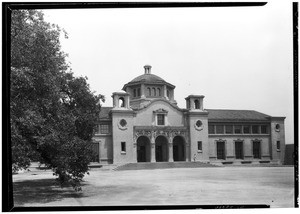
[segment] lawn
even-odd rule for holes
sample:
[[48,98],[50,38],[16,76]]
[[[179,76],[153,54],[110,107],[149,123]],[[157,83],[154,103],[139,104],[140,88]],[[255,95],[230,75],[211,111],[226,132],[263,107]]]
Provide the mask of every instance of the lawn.
[[23,206],[27,207],[32,206],[104,206],[131,205],[204,205],[227,204],[266,204],[272,207],[294,207],[294,169],[291,167],[219,167],[217,168],[191,168],[169,169],[114,171],[93,170],[85,178],[83,185],[83,191],[79,192],[75,192],[71,187],[60,188],[56,183],[51,171],[38,171],[22,173],[13,176],[14,200],[16,207]]

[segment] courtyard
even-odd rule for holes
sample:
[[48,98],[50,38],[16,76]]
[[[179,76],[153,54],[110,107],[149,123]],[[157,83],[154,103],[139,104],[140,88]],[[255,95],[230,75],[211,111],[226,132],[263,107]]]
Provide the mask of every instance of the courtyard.
[[91,170],[89,175],[85,176],[81,192],[76,192],[69,186],[62,188],[55,183],[55,178],[50,170],[39,170],[21,173],[13,176],[14,200],[15,207],[64,206],[92,206],[145,205],[190,205],[245,204],[249,205],[260,204],[270,205],[271,207],[294,207],[294,167],[214,167],[212,168],[181,168],[146,170],[138,170],[118,171],[95,169]]

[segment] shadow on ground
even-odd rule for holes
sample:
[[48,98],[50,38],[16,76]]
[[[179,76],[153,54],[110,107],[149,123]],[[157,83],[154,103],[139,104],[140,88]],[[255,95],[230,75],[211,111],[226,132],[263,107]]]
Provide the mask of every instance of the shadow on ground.
[[[32,203],[47,203],[61,200],[67,198],[80,198],[84,197],[83,192],[77,192],[69,185],[64,186],[63,188],[57,183],[55,179],[38,179],[36,180],[28,180],[16,182],[13,183],[13,187],[14,205],[19,206],[28,205]],[[83,182],[82,186],[86,185]]]

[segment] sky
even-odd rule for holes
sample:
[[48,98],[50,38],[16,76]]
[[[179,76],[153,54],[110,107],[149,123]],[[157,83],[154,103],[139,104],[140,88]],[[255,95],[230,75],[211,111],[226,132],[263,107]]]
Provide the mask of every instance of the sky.
[[273,116],[285,116],[286,144],[293,143],[293,60],[292,5],[290,1],[282,2],[273,1],[262,7],[196,8],[173,8],[99,9],[61,9],[43,10],[46,21],[56,24],[67,31],[69,39],[61,39],[62,50],[69,54],[68,60],[75,75],[80,76],[87,76],[92,92],[105,95],[106,101],[101,106],[112,106],[112,93],[121,90],[123,85],[140,75],[144,74],[144,65],[148,64],[152,66],[152,74],[158,75],[166,81],[176,86],[175,91],[175,98],[180,108],[185,108],[185,98],[191,94],[204,95],[204,109],[232,109],[255,110]]

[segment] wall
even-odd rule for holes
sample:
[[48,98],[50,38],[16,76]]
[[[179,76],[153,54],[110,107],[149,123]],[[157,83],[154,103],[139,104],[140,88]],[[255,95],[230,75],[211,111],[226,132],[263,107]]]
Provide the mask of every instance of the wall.
[[[246,162],[247,160],[252,161],[262,161],[264,160],[269,161],[270,159],[270,136],[268,135],[264,135],[240,136],[242,135],[234,136],[216,135],[218,136],[209,135],[209,156],[211,161],[217,160],[217,152],[216,141],[220,140],[224,140],[225,142],[225,147],[226,161],[235,161],[235,141],[240,139],[243,143],[243,147],[244,159]],[[261,144],[261,159],[253,159],[253,140],[260,140]]]
[[92,139],[96,142],[99,143],[99,155],[100,163],[112,163],[113,159],[113,150],[112,136],[110,135],[97,135]]
[[183,126],[185,125],[183,113],[170,105],[170,104],[164,101],[160,100],[156,101],[155,101],[146,108],[139,111],[134,119],[134,125],[137,126],[148,126],[155,125],[155,117],[153,113],[153,111],[157,110],[161,108],[167,111],[168,111],[167,118],[167,123],[169,123],[165,125],[174,126]]
[[[193,111],[195,112],[190,111],[189,114],[188,118],[190,130],[190,160],[193,161],[200,161],[207,162],[209,161],[209,157],[208,132],[208,121],[207,117],[208,113],[207,112],[197,111]],[[202,141],[202,151],[198,151],[198,141]],[[199,119],[202,123],[202,127],[196,127],[195,124]]]
[[[285,135],[284,118],[275,118],[275,117],[271,119],[271,145],[272,157],[273,161],[278,163],[283,164],[284,163],[285,151]],[[277,146],[277,141],[280,141],[280,148],[278,151]],[[276,129],[276,125],[279,124],[280,128],[278,129]]]
[[[132,162],[137,162],[136,155],[136,146],[134,146],[133,141],[133,111],[129,110],[112,110],[112,123],[113,145],[113,163],[116,164]],[[121,152],[121,142],[126,142],[126,152]],[[120,121],[121,119],[125,119],[127,123],[125,127],[121,127],[120,125]]]

